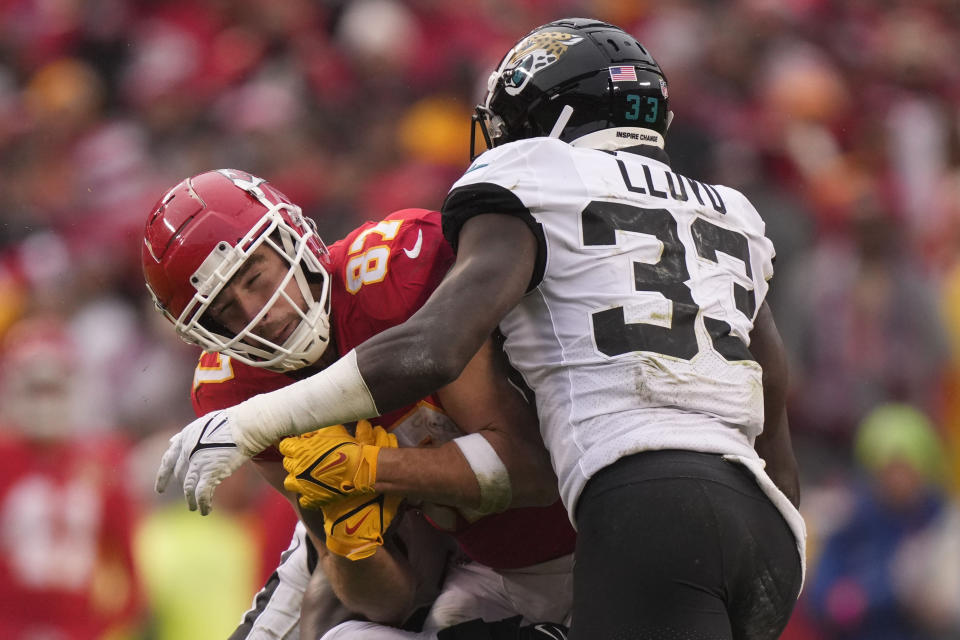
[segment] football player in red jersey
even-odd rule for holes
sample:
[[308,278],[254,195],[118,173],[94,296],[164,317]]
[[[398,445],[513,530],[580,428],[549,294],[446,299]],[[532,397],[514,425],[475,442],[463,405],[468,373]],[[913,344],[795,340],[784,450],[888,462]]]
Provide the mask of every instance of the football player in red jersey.
[[[557,498],[556,481],[539,437],[534,409],[508,380],[508,368],[498,345],[491,338],[456,380],[431,396],[373,420],[390,432],[359,425],[356,436],[335,429],[284,441],[285,460],[274,448],[255,458],[259,468],[274,486],[288,492],[309,530],[328,584],[346,606],[373,620],[400,623],[415,603],[418,579],[402,554],[380,552],[395,496],[407,496],[437,527],[450,531],[471,563],[453,568],[424,626],[427,632],[478,617],[494,620],[520,614],[528,621],[565,619],[569,607],[574,533]],[[327,249],[297,207],[262,179],[239,171],[220,169],[185,180],[162,197],[147,221],[142,255],[146,282],[157,304],[182,337],[205,348],[195,375],[192,398],[198,416],[229,407],[255,395],[284,387],[328,365],[366,339],[411,317],[431,294],[455,260],[441,233],[439,213],[416,209],[397,211],[378,222],[365,224]],[[326,500],[323,469],[354,463],[367,485],[350,488],[346,500]],[[199,427],[189,448],[206,456],[233,456],[236,449],[217,433],[222,424],[214,418]],[[395,637],[392,630],[367,628],[364,637]],[[309,507],[324,504],[324,522]],[[355,621],[339,633],[357,633]]]
[[12,326],[4,342],[0,383],[0,528],[0,637],[10,640],[45,638],[95,639],[131,631],[138,625],[143,603],[135,573],[132,546],[137,511],[135,499],[112,472],[127,463],[128,447],[122,440],[107,435],[95,438],[76,433],[76,362],[73,346],[63,325],[55,319],[29,319]]

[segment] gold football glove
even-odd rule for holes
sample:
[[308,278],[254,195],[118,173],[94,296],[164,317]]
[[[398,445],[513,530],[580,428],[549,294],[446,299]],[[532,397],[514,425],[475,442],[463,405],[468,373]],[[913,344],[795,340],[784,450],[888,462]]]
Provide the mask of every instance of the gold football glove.
[[316,509],[346,497],[374,494],[378,453],[382,447],[397,447],[397,438],[380,427],[372,427],[368,421],[364,420],[357,423],[356,437],[351,436],[342,425],[322,429],[296,437],[286,438],[279,443],[279,450],[284,456],[283,465],[288,474],[284,481],[284,488],[300,494],[299,502],[302,507]]
[[384,541],[383,536],[395,515],[402,500],[402,496],[380,494],[352,496],[327,505],[323,509],[327,548],[334,553],[355,561],[371,556]]

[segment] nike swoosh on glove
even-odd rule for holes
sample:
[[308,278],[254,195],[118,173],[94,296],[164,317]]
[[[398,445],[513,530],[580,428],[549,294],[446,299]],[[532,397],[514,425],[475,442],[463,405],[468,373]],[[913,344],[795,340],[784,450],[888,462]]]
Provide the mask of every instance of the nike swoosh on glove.
[[402,500],[402,496],[380,494],[352,496],[323,507],[324,525],[326,536],[325,544],[331,552],[354,561],[371,556],[384,541],[383,535],[390,525]]
[[173,474],[182,482],[184,494],[188,507],[192,511],[199,509],[202,515],[208,515],[212,508],[212,497],[216,487],[251,457],[239,449],[233,437],[229,416],[225,410],[220,410],[205,415],[193,421],[172,437],[169,445],[161,460],[156,479],[155,488],[158,493],[163,493]]
[[373,427],[366,419],[357,422],[356,437],[352,436],[342,425],[328,427],[296,437],[284,438],[277,447],[284,456],[283,465],[288,474],[284,481],[285,489],[300,494],[299,503],[303,508],[317,509],[347,497],[374,493],[378,455],[381,447],[397,448],[397,438],[379,426]]

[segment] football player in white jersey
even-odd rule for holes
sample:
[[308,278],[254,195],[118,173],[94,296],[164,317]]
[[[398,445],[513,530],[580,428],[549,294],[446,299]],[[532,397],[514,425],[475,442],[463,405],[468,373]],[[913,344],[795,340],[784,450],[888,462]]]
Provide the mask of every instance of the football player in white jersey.
[[[539,27],[518,42],[489,77],[487,97],[475,116],[490,149],[478,157],[449,193],[443,208],[444,234],[458,252],[453,268],[424,306],[409,320],[361,344],[324,372],[228,409],[226,433],[237,446],[231,458],[194,455],[174,441],[166,465],[179,458],[195,479],[184,491],[207,508],[218,479],[281,436],[375,415],[412,400],[452,381],[495,326],[504,331],[508,356],[535,393],[541,428],[571,521],[578,527],[572,638],[773,639],[786,625],[803,579],[805,531],[798,509],[798,479],[785,413],[787,374],[783,346],[765,299],[775,254],[758,213],[741,193],[723,186],[708,185],[673,172],[663,148],[670,119],[667,78],[645,48],[621,29],[593,19],[564,19]],[[494,493],[509,482],[495,454],[468,452],[482,492]]]

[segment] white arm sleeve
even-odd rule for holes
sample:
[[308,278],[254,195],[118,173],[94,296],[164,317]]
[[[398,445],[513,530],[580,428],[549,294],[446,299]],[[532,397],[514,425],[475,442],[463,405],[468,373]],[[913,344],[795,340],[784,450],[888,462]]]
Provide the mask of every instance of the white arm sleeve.
[[297,435],[324,427],[377,416],[379,413],[368,388],[358,368],[356,350],[352,350],[323,371],[283,388],[253,397],[227,410],[236,444],[246,455],[254,455],[286,436]]

